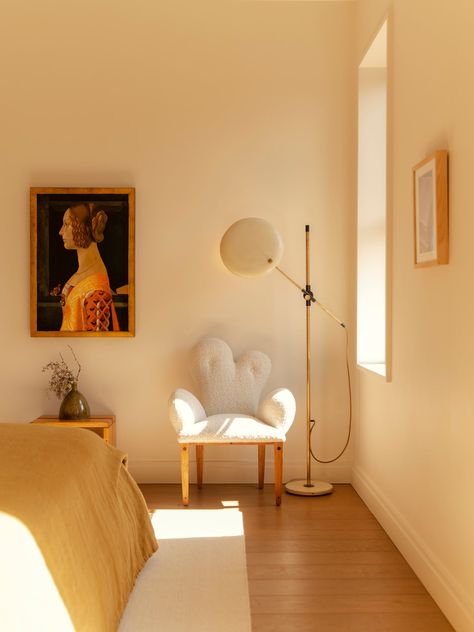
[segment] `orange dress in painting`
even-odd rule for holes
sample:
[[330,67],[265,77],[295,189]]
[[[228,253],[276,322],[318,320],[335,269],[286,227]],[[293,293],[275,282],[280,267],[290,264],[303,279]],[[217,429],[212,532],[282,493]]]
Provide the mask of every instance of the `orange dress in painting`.
[[[119,325],[114,305],[112,299],[112,293],[107,275],[98,273],[87,277],[74,286],[65,286],[61,295],[61,301],[63,308],[63,318],[60,331],[119,331]],[[109,326],[112,320],[112,327]]]

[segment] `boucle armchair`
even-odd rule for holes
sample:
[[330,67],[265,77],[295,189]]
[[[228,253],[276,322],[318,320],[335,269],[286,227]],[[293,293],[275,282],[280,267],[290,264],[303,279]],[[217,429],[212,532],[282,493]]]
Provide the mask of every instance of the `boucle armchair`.
[[189,504],[189,450],[191,445],[196,445],[197,480],[198,488],[202,488],[204,446],[211,444],[258,444],[258,486],[263,489],[266,445],[274,444],[275,482],[275,497],[277,506],[281,504],[282,484],[283,449],[287,433],[294,420],[296,408],[295,400],[291,392],[284,388],[276,389],[261,399],[261,391],[271,371],[271,361],[264,353],[257,351],[247,351],[235,362],[232,351],[224,341],[214,338],[207,338],[200,341],[191,352],[191,372],[200,392],[200,399],[185,389],[177,389],[169,398],[169,414],[171,422],[176,431],[181,450],[182,501],[185,506]]

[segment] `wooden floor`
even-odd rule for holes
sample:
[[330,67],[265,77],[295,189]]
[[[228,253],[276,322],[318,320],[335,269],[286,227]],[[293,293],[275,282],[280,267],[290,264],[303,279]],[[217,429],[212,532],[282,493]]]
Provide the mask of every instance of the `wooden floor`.
[[[244,518],[244,523],[253,632],[445,632],[453,629],[377,521],[350,485],[336,485],[333,495],[310,498],[284,494],[281,507],[273,505],[273,485],[266,485],[264,490],[258,490],[256,485],[205,485],[201,491],[190,485],[190,508],[222,508],[222,501],[237,501]],[[150,509],[181,507],[179,485],[140,485]]]

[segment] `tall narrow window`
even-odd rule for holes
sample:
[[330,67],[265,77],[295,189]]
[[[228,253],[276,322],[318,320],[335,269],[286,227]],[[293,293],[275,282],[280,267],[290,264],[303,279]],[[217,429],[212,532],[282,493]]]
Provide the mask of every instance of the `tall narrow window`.
[[357,364],[382,375],[387,375],[386,354],[386,218],[387,196],[386,188],[387,152],[387,22],[385,22],[369,48],[359,67],[358,92],[358,237],[357,296]]

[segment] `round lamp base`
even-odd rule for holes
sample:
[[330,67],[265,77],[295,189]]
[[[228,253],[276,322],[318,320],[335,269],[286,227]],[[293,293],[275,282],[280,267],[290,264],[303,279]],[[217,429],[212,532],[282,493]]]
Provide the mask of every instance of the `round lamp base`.
[[286,491],[291,494],[309,496],[316,496],[329,494],[333,492],[333,487],[330,483],[311,480],[311,486],[307,486],[307,479],[290,480],[285,486]]

